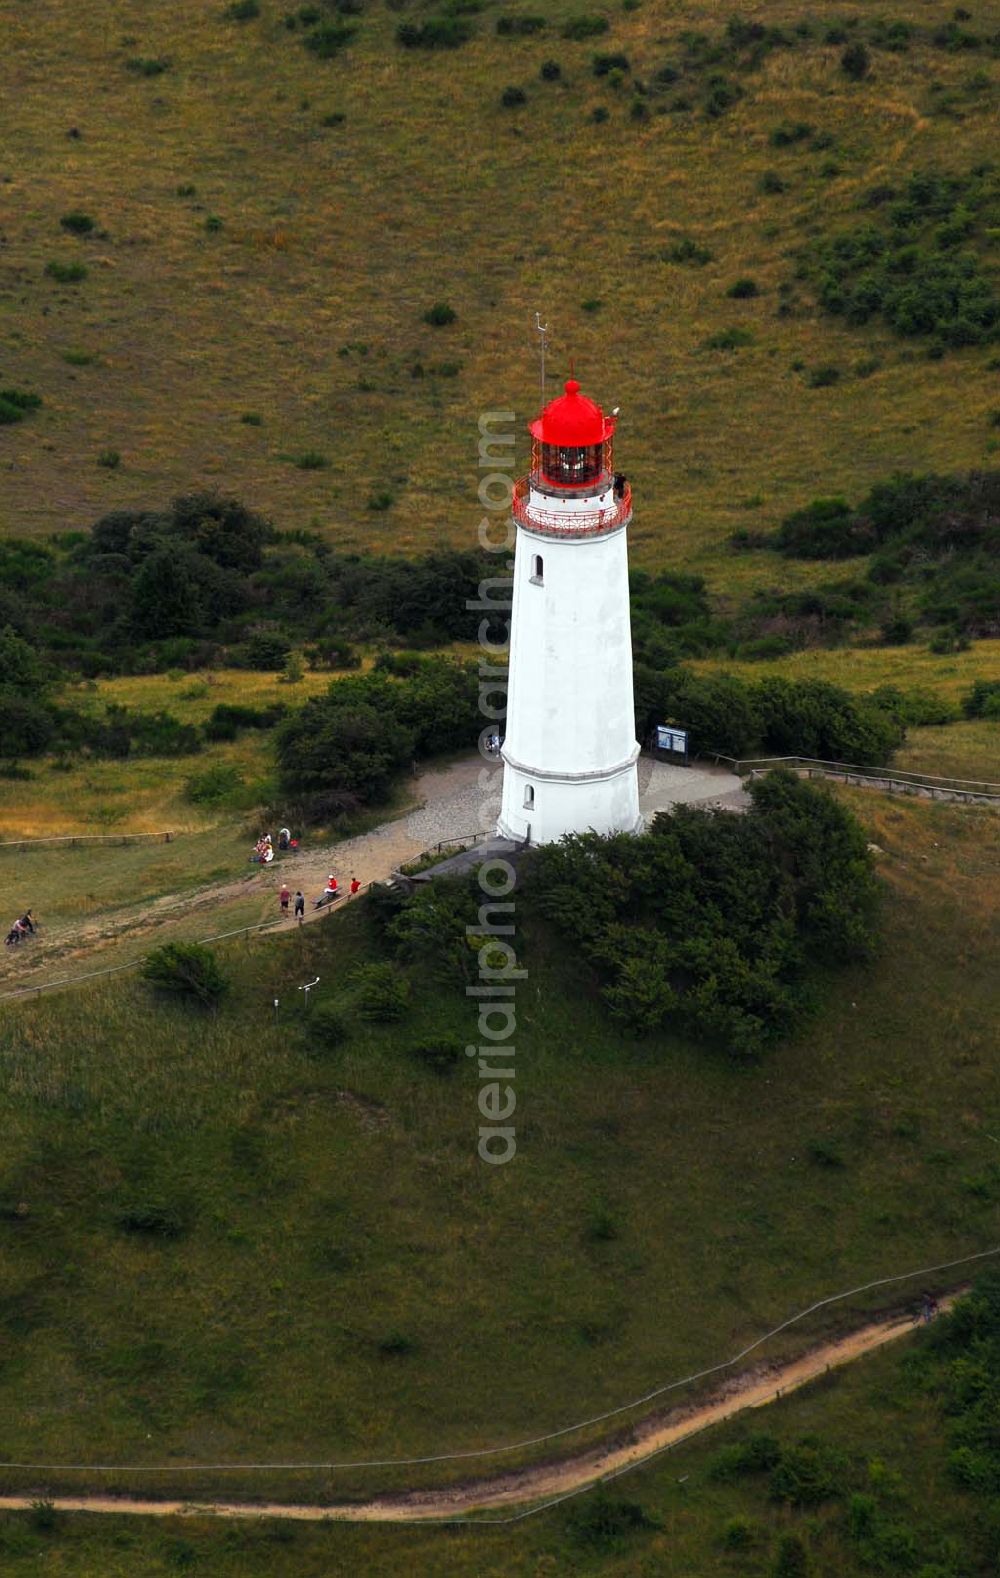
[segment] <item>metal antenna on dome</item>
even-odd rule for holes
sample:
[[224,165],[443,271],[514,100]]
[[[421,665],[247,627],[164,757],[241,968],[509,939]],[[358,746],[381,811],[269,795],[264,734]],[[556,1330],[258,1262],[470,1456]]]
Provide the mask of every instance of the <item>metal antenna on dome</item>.
[[545,364],[546,338],[548,331],[548,325],[541,324],[540,313],[535,311],[535,328],[540,337],[540,372],[541,402],[543,409],[545,405]]

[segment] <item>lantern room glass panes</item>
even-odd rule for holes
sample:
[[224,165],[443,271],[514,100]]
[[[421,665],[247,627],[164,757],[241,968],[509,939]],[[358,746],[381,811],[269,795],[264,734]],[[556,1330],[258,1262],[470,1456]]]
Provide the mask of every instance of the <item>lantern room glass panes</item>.
[[545,479],[560,486],[575,487],[595,482],[601,477],[603,460],[603,444],[581,447],[561,447],[542,443],[541,448],[541,471]]

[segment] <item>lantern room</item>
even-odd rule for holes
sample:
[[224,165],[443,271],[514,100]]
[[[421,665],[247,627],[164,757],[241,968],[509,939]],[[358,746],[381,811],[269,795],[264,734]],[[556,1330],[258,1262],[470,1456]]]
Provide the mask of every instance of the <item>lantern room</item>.
[[541,491],[564,495],[567,491],[591,494],[602,492],[611,485],[613,474],[613,440],[615,416],[605,416],[601,407],[581,393],[579,383],[572,378],[565,383],[565,393],[547,405],[538,419],[529,426],[532,442],[530,485]]

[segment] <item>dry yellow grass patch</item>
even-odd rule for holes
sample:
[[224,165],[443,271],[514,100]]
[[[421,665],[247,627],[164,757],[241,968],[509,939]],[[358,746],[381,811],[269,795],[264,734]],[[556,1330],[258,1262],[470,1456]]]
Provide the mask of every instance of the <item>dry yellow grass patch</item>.
[[[870,691],[887,684],[905,689],[925,688],[956,702],[979,679],[1000,679],[1000,640],[974,642],[968,651],[949,655],[934,654],[924,647],[847,647],[830,649],[812,648],[773,660],[754,662],[715,657],[695,661],[690,665],[700,671],[727,671],[749,681],[775,676],[798,680],[815,679],[836,683],[854,691]],[[1000,748],[1000,727],[992,726]],[[989,726],[984,726],[988,738]]]

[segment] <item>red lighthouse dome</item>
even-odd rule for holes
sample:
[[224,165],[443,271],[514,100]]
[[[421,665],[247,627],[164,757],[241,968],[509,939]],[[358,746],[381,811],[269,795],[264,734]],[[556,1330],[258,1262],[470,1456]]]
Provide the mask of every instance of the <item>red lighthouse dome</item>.
[[529,430],[534,438],[544,444],[562,447],[582,448],[602,444],[614,432],[614,419],[605,417],[601,407],[580,392],[580,385],[574,378],[565,382],[565,394],[547,404],[538,420],[531,424]]
[[606,416],[598,404],[580,393],[579,383],[573,378],[565,382],[565,393],[545,406],[539,418],[528,426],[532,439],[532,481],[543,491],[584,490],[589,493],[598,493],[610,484],[613,463],[612,452],[615,416]]

